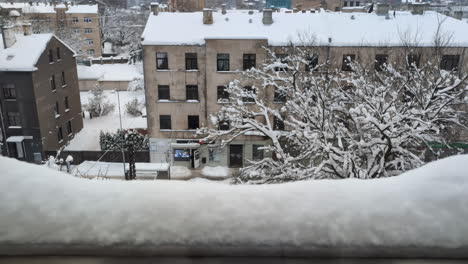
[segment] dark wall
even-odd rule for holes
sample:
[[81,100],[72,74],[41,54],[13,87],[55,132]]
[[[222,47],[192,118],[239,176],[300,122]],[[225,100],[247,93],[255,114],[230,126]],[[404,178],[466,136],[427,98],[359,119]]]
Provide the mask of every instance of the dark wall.
[[[59,157],[65,160],[68,155],[72,156],[74,160],[73,164],[80,164],[85,161],[97,161],[99,160],[103,162],[122,162],[122,152],[116,151],[110,151],[106,153],[105,151],[62,151]],[[142,151],[140,152],[136,152],[135,155],[136,162],[146,162],[146,163],[150,162],[150,158],[149,151]],[[51,151],[46,153],[47,156],[51,155],[55,156],[57,152]],[[128,153],[125,153],[125,160],[128,161],[129,159]]]

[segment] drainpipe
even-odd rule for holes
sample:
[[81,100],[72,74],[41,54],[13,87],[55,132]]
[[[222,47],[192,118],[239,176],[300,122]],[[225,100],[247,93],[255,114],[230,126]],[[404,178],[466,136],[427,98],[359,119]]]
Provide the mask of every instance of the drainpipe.
[[329,76],[330,60],[331,47],[332,39],[330,36],[328,39],[327,52],[326,50],[327,56],[326,54],[327,60],[326,73],[326,77],[328,80]]
[[0,101],[0,120],[2,127],[2,132],[3,142],[1,142],[5,147],[7,155],[7,157],[10,157],[9,149],[6,141],[7,139],[6,129],[4,121],[3,112],[2,110],[3,106]]

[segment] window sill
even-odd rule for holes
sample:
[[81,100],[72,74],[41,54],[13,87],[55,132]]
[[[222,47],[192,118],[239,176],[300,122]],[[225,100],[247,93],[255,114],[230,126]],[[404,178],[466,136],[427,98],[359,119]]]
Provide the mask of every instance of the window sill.
[[55,119],[59,119],[60,118],[60,114],[56,114],[58,115],[55,115]]
[[66,88],[68,86],[66,84],[61,86],[62,88]]
[[156,72],[169,72],[172,70],[166,69],[156,69]]
[[68,134],[69,139],[70,138],[73,138],[74,134],[75,133],[72,133]]
[[218,99],[217,104],[228,104],[231,102],[229,101],[223,101],[219,100]]
[[17,101],[17,99],[15,98],[5,98],[5,101]]
[[215,71],[218,73],[233,74],[238,73],[242,73],[242,71]]
[[62,59],[57,59],[57,62],[60,62],[61,60]]
[[279,101],[273,101],[274,104],[284,104],[287,102]]
[[64,140],[63,139],[57,142],[60,143],[58,144],[63,143]]
[[199,72],[199,69],[191,69],[187,70],[187,69],[184,71],[189,72]]
[[22,129],[22,127],[20,126],[9,126],[8,129]]
[[189,100],[184,101],[187,103],[200,103],[200,101],[199,100],[191,99]]
[[65,111],[66,113],[70,111],[70,109],[65,109]]
[[161,129],[158,131],[163,132],[195,132],[198,130],[196,129]]
[[52,93],[56,92],[58,90],[55,89],[51,91],[53,92]]
[[49,62],[49,64],[54,64],[54,62]]

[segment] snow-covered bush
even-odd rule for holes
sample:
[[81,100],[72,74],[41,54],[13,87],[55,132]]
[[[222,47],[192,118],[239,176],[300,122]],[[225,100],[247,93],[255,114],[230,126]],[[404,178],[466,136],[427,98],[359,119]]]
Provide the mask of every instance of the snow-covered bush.
[[115,106],[114,104],[110,103],[107,99],[106,95],[103,94],[103,90],[101,87],[97,86],[92,90],[90,91],[92,94],[92,98],[91,96],[87,104],[84,106],[85,110],[89,112],[92,117],[95,117],[104,116],[110,113],[114,110]]
[[137,98],[135,98],[131,100],[125,105],[126,112],[130,115],[135,117],[140,116],[142,116],[143,113],[142,110],[144,106],[143,105]]
[[115,133],[106,132],[100,131],[100,145],[102,151],[112,150],[121,151],[123,147],[123,149],[128,151],[130,144],[136,151],[145,150],[149,150],[149,141],[147,136],[141,133],[136,130],[119,130]]
[[[281,57],[269,50],[270,62],[257,69],[251,69],[244,74],[244,79],[231,82],[227,90],[231,98],[212,119],[213,127],[200,129],[199,133],[206,135],[205,141],[216,141],[220,147],[224,147],[241,135],[262,135],[270,141],[268,149],[272,156],[266,156],[261,160],[252,162],[240,171],[237,182],[271,183],[314,178],[360,178],[364,179],[391,176],[422,165],[424,152],[431,149],[432,142],[446,143],[446,127],[460,125],[461,112],[454,110],[462,101],[466,77],[459,78],[456,73],[439,70],[437,62],[425,64],[422,68],[404,66],[397,68],[387,63],[382,71],[356,63],[350,63],[351,72],[330,71],[329,65],[311,65],[310,55],[315,51],[302,47],[292,47],[286,51],[287,57]],[[223,119],[230,125],[222,130],[216,128]],[[244,88],[247,82],[252,88]],[[318,68],[327,70],[319,73]]]
[[128,91],[139,91],[144,90],[144,81],[143,77],[139,77],[129,83]]

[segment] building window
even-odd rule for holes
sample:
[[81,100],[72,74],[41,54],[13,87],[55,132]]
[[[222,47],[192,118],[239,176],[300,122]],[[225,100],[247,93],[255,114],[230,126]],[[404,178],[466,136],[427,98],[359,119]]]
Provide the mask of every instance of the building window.
[[229,92],[227,91],[225,86],[218,86],[217,89],[217,102],[220,103],[224,103],[229,102]]
[[93,45],[94,44],[94,40],[92,39],[86,39],[85,42],[87,45]]
[[186,70],[198,70],[197,53],[186,53],[185,56]]
[[230,122],[227,120],[223,119],[218,121],[218,129],[224,131],[226,131],[230,129]]
[[307,55],[307,63],[305,69],[307,72],[314,71],[318,71],[318,54],[310,54],[312,55]]
[[59,104],[57,101],[54,108],[54,112],[56,118],[57,117],[60,115]]
[[285,126],[284,121],[276,116],[274,116],[273,122],[273,126],[274,130],[285,130]]
[[70,135],[73,133],[72,124],[71,120],[70,122],[69,120],[67,123],[67,134]]
[[355,6],[360,6],[360,2],[358,1],[356,1],[355,4]]
[[165,52],[160,52],[156,53],[156,63],[157,69],[161,69],[165,70],[169,69],[168,66],[168,54]]
[[53,53],[53,51],[51,50],[49,50],[48,55],[49,59],[49,63],[50,63],[54,62]]
[[84,29],[84,33],[90,34],[88,33],[93,33],[93,29],[91,28],[86,28]]
[[255,161],[263,160],[264,158],[264,149],[263,151],[264,146],[262,145],[252,145],[252,159]]
[[230,69],[230,61],[229,54],[221,53],[222,54],[217,54],[217,71],[229,71]]
[[407,67],[408,69],[413,68],[419,68],[420,62],[420,55],[418,54],[409,54],[407,57]]
[[343,54],[342,67],[342,71],[352,71],[352,65],[351,65],[355,60],[355,55],[353,54],[345,54],[344,56]]
[[89,49],[91,50],[87,50],[87,54],[91,56],[95,55],[95,50],[93,49]]
[[15,85],[13,84],[1,84],[5,100],[6,99],[15,99],[17,98],[16,93]]
[[58,142],[61,142],[63,139],[62,127],[59,127],[57,131],[57,138]]
[[68,97],[67,95],[64,99],[64,105],[66,110],[69,110],[70,106],[69,108],[69,102]]
[[344,1],[344,7],[347,7],[348,6],[348,2],[346,1]]
[[11,126],[21,126],[20,113],[18,112],[8,112],[7,115],[8,125]]
[[380,71],[384,70],[387,64],[388,60],[388,55],[384,54],[377,54],[375,57],[375,67],[374,67],[376,71]]
[[78,17],[73,17],[72,19],[72,23],[75,24],[79,22],[79,21]]
[[92,22],[92,18],[86,17],[82,20],[86,23],[91,23]]
[[256,92],[251,86],[247,86],[243,88],[244,90],[245,96],[242,97],[242,101],[244,102],[251,103],[255,102],[254,95],[255,97]]
[[168,85],[159,85],[158,88],[158,100],[170,100],[170,90]]
[[[288,60],[287,59],[288,55],[286,54],[276,54],[276,58],[279,59],[280,63],[285,64],[287,64]],[[275,67],[274,70],[277,71],[286,71],[289,69],[285,66],[281,66],[283,67]]]
[[194,100],[198,101],[199,100],[198,91],[198,86],[194,85],[187,85],[186,88],[186,100]]
[[354,6],[354,2],[352,1],[350,1],[350,7],[353,7]]
[[52,92],[53,91],[54,91],[56,90],[55,77],[53,74],[49,79]]
[[62,70],[61,76],[61,80],[62,86],[65,86],[66,84],[65,72],[63,71]]
[[460,56],[458,55],[443,55],[442,58],[441,62],[440,67],[442,70],[451,71],[457,71],[459,64]]
[[191,130],[198,129],[199,127],[199,116],[188,116],[188,129]]
[[80,33],[81,32],[80,28],[73,28],[73,33]]
[[161,130],[165,129],[170,130],[168,129],[172,129],[171,124],[171,116],[169,115],[160,115],[160,128]]
[[274,102],[278,103],[285,102],[287,101],[286,94],[285,95],[284,91],[279,91],[277,87],[275,87],[274,96]]
[[57,60],[61,60],[61,51],[59,46],[58,48],[57,46],[56,51]]
[[208,149],[209,153],[209,161],[220,161],[220,153],[219,149],[215,148],[210,148]]
[[256,67],[256,54],[243,54],[243,70],[248,70]]

